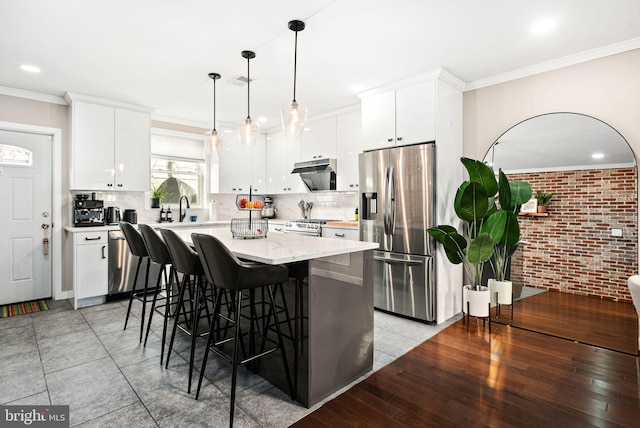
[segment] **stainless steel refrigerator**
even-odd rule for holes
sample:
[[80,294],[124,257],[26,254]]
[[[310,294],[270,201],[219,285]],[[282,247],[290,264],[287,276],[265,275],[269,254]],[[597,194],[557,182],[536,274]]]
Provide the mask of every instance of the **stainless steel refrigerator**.
[[360,227],[360,240],[379,243],[379,249],[374,252],[374,306],[386,311],[429,322],[436,322],[436,313],[433,242],[425,230],[434,225],[435,211],[435,142],[365,152],[359,155]]

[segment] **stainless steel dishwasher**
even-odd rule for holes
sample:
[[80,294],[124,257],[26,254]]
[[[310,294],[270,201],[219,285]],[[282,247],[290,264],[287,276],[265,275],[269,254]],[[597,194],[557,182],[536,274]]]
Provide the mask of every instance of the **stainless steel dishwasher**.
[[[135,272],[139,257],[132,255],[122,231],[116,230],[108,232],[108,295],[110,296],[131,291],[133,288]],[[149,275],[149,286],[154,287],[161,266],[152,262]],[[143,289],[146,272],[146,260],[141,265],[138,277],[137,289]]]

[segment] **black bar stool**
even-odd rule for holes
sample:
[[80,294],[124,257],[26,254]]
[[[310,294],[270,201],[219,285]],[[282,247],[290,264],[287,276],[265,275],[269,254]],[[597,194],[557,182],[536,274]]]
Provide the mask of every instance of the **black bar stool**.
[[[144,346],[146,345],[151,327],[154,312],[161,310],[164,320],[161,349],[160,365],[163,361],[165,347],[168,319],[171,315],[171,305],[175,306],[171,301],[173,293],[173,280],[175,277],[175,284],[179,284],[177,273],[173,267],[171,257],[165,243],[161,237],[151,226],[144,224],[139,224],[139,228],[145,245],[151,261],[161,266],[156,283],[153,299],[147,326],[147,330],[145,335]],[[166,265],[170,265],[168,279],[167,277]],[[157,305],[158,299],[165,300],[163,304]],[[162,287],[162,278],[164,274],[164,287]]]
[[[130,295],[126,317],[124,326],[124,330],[126,330],[133,299],[136,298],[143,302],[142,309],[140,332],[140,342],[142,342],[147,297],[148,287],[149,273],[151,261],[142,236],[134,226],[127,222],[120,222],[119,225],[124,235],[130,251],[132,255],[139,257],[134,278],[133,288]],[[136,287],[140,268],[142,263],[145,259],[147,260],[146,275],[143,289],[141,293],[136,291]]]
[[[271,265],[242,262],[229,251],[223,243],[213,236],[193,233],[192,239],[202,263],[208,279],[212,280],[218,289],[213,316],[214,322],[220,315],[223,290],[227,290],[232,294],[236,307],[233,314],[234,332],[233,338],[224,338],[218,341],[214,341],[216,323],[212,322],[201,370],[195,399],[198,399],[210,349],[232,364],[232,381],[230,399],[230,425],[232,427],[235,403],[235,395],[238,365],[248,363],[279,349],[281,353],[286,376],[292,399],[294,399],[294,393],[281,330],[275,305],[272,284],[281,284],[288,279],[288,268],[283,265]],[[242,295],[243,291],[255,290],[266,286],[269,297],[269,314],[273,315],[277,332],[277,342],[266,337],[267,329],[263,330],[264,335],[253,331],[253,321],[249,321],[250,329],[250,341],[253,342],[254,335],[262,336],[263,344],[267,341],[274,343],[274,347],[267,350],[262,348],[256,353],[251,352],[250,356],[245,355],[240,359],[239,350],[244,334],[241,333],[241,319]],[[231,356],[218,347],[233,340],[233,348]],[[250,308],[251,314],[256,314],[255,308]]]
[[[189,377],[188,392],[190,394],[194,361],[196,339],[198,335],[198,324],[203,308],[209,318],[206,296],[206,289],[207,281],[203,280],[204,272],[202,264],[198,255],[183,239],[172,230],[168,229],[159,229],[169,252],[174,269],[179,273],[183,274],[183,280],[179,290],[178,309],[175,318],[168,350],[165,367],[168,367],[177,329],[178,329],[180,316],[182,314],[187,324],[187,329],[181,329],[187,334],[191,336],[191,344],[189,366]],[[189,289],[189,301],[185,300],[185,292]],[[190,302],[190,309],[185,311],[185,302]],[[190,280],[195,276],[195,281]]]

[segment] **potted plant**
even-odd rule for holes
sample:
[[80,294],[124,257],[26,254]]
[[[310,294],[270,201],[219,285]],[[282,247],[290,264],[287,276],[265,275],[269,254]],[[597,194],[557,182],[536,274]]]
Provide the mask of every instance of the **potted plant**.
[[166,191],[162,188],[156,188],[155,185],[152,185],[152,191],[150,195],[151,199],[151,208],[159,208],[161,199],[168,195]]
[[490,261],[495,278],[490,278],[488,284],[490,291],[492,303],[503,304],[512,304],[512,282],[508,279],[507,274],[509,263],[519,244],[521,235],[518,220],[518,214],[522,205],[531,199],[532,191],[529,183],[522,181],[514,181],[510,182],[500,169],[499,178],[499,209],[505,213],[506,219],[502,237],[493,250],[493,256]]
[[546,193],[540,190],[539,190],[535,192],[535,197],[536,199],[538,204],[537,211],[540,213],[546,213],[547,211],[547,207],[550,203],[551,198],[555,195],[555,192],[550,193]]
[[489,316],[489,308],[490,296],[488,287],[481,285],[482,274],[485,263],[492,257],[494,248],[502,238],[507,218],[506,212],[498,210],[494,200],[499,188],[493,170],[484,163],[464,157],[460,159],[468,173],[469,180],[463,182],[456,192],[454,203],[454,209],[467,231],[464,235],[459,233],[454,226],[446,225],[439,225],[427,230],[430,236],[443,245],[447,258],[452,264],[463,264],[469,284],[465,285],[463,291],[463,311],[473,316],[484,317]]

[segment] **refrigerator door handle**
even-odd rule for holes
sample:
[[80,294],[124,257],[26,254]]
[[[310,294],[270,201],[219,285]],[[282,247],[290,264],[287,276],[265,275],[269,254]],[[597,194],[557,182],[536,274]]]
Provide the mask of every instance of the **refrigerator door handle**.
[[389,225],[389,235],[395,235],[396,217],[396,178],[395,169],[392,167],[390,167],[390,188],[389,192],[390,196]]
[[389,191],[390,185],[390,167],[387,167],[385,177],[385,191],[383,213],[383,220],[384,232],[385,236],[389,236],[389,210],[390,212],[389,206],[390,196]]
[[374,260],[383,261],[381,262],[392,264],[397,264],[410,265],[408,266],[415,265],[423,265],[425,261],[415,260],[405,260],[393,259],[386,257],[374,257]]

